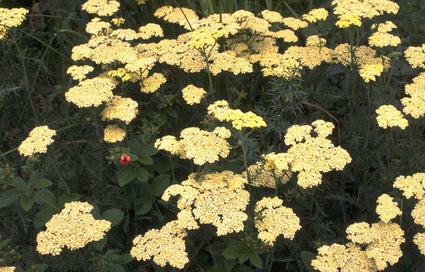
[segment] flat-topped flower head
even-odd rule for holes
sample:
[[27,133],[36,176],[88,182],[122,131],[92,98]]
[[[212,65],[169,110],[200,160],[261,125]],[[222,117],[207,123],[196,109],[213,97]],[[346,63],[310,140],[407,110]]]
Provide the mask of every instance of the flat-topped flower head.
[[116,125],[108,125],[104,130],[104,141],[110,143],[120,142],[124,139],[126,135],[126,131],[123,129]]
[[403,196],[409,199],[413,196],[413,197],[419,200],[423,199],[423,198],[425,194],[425,173],[424,173],[418,172],[420,173],[416,173],[411,176],[404,176],[402,175],[397,177],[393,185],[393,187],[398,189],[402,191]]
[[88,0],[82,5],[82,9],[92,14],[96,14],[100,16],[110,16],[117,12],[120,6],[120,2],[113,0]]
[[111,222],[104,220],[95,220],[89,212],[94,208],[89,203],[74,201],[75,202],[66,203],[65,206],[60,213],[53,216],[46,224],[46,231],[39,232],[37,236],[37,250],[40,254],[47,255],[45,254],[57,255],[61,253],[62,248],[66,247],[72,250],[78,249],[83,247],[88,243],[94,241],[98,241],[102,239],[107,231],[111,228]]
[[206,93],[206,92],[203,88],[197,87],[192,84],[190,84],[188,85],[182,89],[182,92],[183,98],[187,104],[191,105],[195,104],[199,104]]
[[[167,135],[155,141],[155,146],[157,149],[169,151],[173,154],[177,154],[182,158],[192,159],[195,164],[202,165],[208,162],[212,163],[219,160],[220,157],[225,158],[227,157],[230,151],[230,146],[226,139],[230,136],[230,132],[225,128],[217,128],[212,132],[202,130],[196,127],[190,127],[181,131],[180,137],[181,139],[177,141],[175,137]],[[224,133],[225,129],[229,133]]]
[[256,213],[255,226],[259,233],[258,238],[266,244],[273,245],[277,237],[281,235],[288,239],[294,239],[296,232],[301,229],[300,221],[292,209],[283,206],[283,201],[277,197],[272,198],[268,197],[264,197],[256,203],[255,210]]
[[47,153],[47,146],[54,142],[52,137],[56,135],[56,131],[48,128],[48,126],[38,126],[33,129],[29,134],[29,136],[22,142],[18,148],[19,153],[24,156],[31,156],[37,153]]
[[408,121],[404,118],[403,114],[392,105],[381,105],[376,111],[377,115],[376,119],[377,121],[379,126],[385,129],[388,127],[395,127],[397,126],[401,128],[401,129],[405,129],[408,125]]
[[118,119],[123,121],[128,124],[135,118],[138,112],[138,103],[130,98],[123,97],[119,96],[113,96],[110,100],[106,102],[106,105],[104,109],[101,114],[103,120],[109,120]]
[[326,9],[322,8],[318,8],[310,10],[308,13],[307,13],[302,16],[302,18],[306,21],[310,23],[315,23],[318,21],[325,21],[327,18],[329,14],[329,13]]
[[392,197],[391,197],[387,194],[383,194],[377,199],[377,203],[376,212],[381,220],[382,221],[386,223],[395,218],[396,216],[401,215],[401,211],[398,206],[396,202],[394,202]]
[[69,102],[73,103],[79,107],[85,107],[98,106],[107,101],[113,96],[112,90],[117,86],[118,82],[112,78],[104,76],[99,76],[91,79],[86,79],[82,81],[76,86],[70,88],[65,94],[65,99]]
[[14,8],[10,9],[4,8],[0,8],[0,40],[4,39],[8,30],[12,27],[15,27],[20,25],[25,19],[26,14],[29,12],[27,9],[21,8]]

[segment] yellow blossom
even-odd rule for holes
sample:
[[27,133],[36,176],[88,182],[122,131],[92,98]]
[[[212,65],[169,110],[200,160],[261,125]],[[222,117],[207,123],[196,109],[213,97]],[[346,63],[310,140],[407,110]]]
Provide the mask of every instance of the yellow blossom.
[[399,126],[401,129],[405,129],[408,125],[408,121],[403,116],[401,112],[396,109],[393,105],[381,105],[376,111],[377,115],[376,119],[378,123],[379,126],[383,128]]
[[389,13],[395,14],[398,12],[399,6],[395,3],[389,0],[334,0],[330,3],[334,6],[334,14],[339,15],[352,14],[348,16],[353,16],[361,18],[368,18],[370,19],[376,16],[382,15],[384,12]]
[[147,0],[136,0],[136,2],[139,6],[140,5],[146,4]]
[[237,130],[241,130],[244,128],[256,128],[265,127],[266,124],[262,117],[257,115],[250,111],[245,113],[237,109],[229,109],[227,101],[223,100],[219,100],[212,104],[208,108],[208,114],[212,115],[220,121],[228,121],[232,122],[232,126]]
[[48,126],[37,126],[30,132],[28,137],[22,142],[18,148],[19,153],[24,156],[31,156],[37,153],[47,153],[47,146],[54,142],[52,138],[55,134],[56,136],[56,131],[48,128]]
[[142,80],[141,92],[146,93],[152,93],[158,90],[162,84],[166,82],[167,80],[163,74],[161,73],[153,73],[153,74],[147,77]]
[[402,256],[401,245],[405,240],[403,236],[404,232],[398,224],[394,223],[387,223],[380,221],[382,222],[375,223],[370,226],[366,222],[355,223],[346,228],[347,238],[348,239],[355,243],[362,244],[367,244],[365,251],[368,258],[372,258],[375,262],[376,266],[378,270],[384,270],[388,265],[393,265],[398,262],[399,258]]
[[277,39],[282,39],[284,42],[289,43],[293,43],[298,41],[298,38],[293,30],[289,29],[285,29],[274,32],[270,32],[271,36]]
[[283,18],[279,12],[267,10],[263,10],[261,13],[261,16],[266,20],[271,23],[277,23],[281,22]]
[[92,14],[96,14],[100,16],[108,16],[112,15],[116,12],[118,11],[120,4],[118,1],[112,0],[88,0],[82,5],[82,9]]
[[422,44],[422,46],[411,46],[407,48],[404,52],[405,57],[409,64],[414,68],[420,67],[421,68],[425,68],[425,44]]
[[118,83],[115,80],[109,77],[99,76],[94,78],[81,81],[78,85],[70,88],[65,94],[65,99],[69,102],[73,103],[79,107],[83,107],[98,106],[104,102],[108,101],[113,95],[112,91]]
[[174,142],[172,137],[168,136],[165,136],[155,142],[155,148],[168,151],[174,154],[178,152],[181,158],[193,159],[194,163],[201,166],[207,162],[212,163],[219,160],[219,156],[223,158],[227,157],[230,151],[230,145],[223,136],[230,136],[230,132],[226,134],[223,133],[223,129],[210,132],[202,130],[196,127],[190,127],[181,131],[180,138],[181,138],[178,142]]
[[377,76],[380,76],[384,69],[384,68],[382,64],[365,64],[360,67],[359,73],[365,82],[375,81]]
[[326,45],[326,39],[317,35],[311,35],[306,38],[306,46],[309,46],[322,47]]
[[138,31],[138,36],[143,39],[148,39],[152,37],[163,37],[163,31],[160,25],[153,23],[149,23],[145,25],[140,27]]
[[327,10],[323,8],[318,8],[310,10],[306,15],[305,13],[302,17],[302,18],[310,23],[314,23],[318,21],[322,21],[326,20],[329,14]]
[[46,231],[39,232],[37,236],[37,251],[41,254],[45,255],[46,254],[57,255],[61,253],[63,246],[73,250],[84,247],[88,243],[94,241],[98,241],[102,239],[107,231],[111,228],[111,222],[104,220],[95,220],[89,212],[94,208],[89,203],[74,201],[75,202],[66,203],[65,206],[59,214],[54,215],[46,224]]
[[160,229],[152,229],[148,231],[143,235],[139,235],[133,239],[133,246],[130,251],[131,256],[139,261],[141,260],[145,261],[153,258],[153,261],[158,265],[164,267],[167,263],[171,266],[181,269],[189,262],[184,239],[187,235],[187,231],[179,227],[178,223],[175,221],[170,221]]
[[14,266],[11,266],[7,267],[0,267],[0,272],[14,272],[16,268]]
[[228,71],[236,75],[245,73],[249,73],[253,71],[253,67],[251,63],[247,60],[243,58],[237,57],[235,52],[230,50],[222,52],[213,55],[210,59],[212,62],[209,67],[211,74],[216,75],[224,71]]
[[0,40],[4,39],[8,30],[12,27],[19,26],[25,19],[26,14],[29,12],[27,9],[21,8],[14,8],[10,9],[4,8],[0,8]]
[[101,114],[103,120],[109,120],[118,119],[123,121],[127,124],[136,117],[138,111],[137,106],[138,108],[138,103],[130,98],[127,98],[119,96],[113,96],[110,100],[106,102],[106,106]]
[[289,79],[294,78],[301,76],[301,71],[302,67],[300,61],[295,58],[290,54],[270,53],[265,54],[259,54],[259,62],[261,66],[263,75],[266,76],[270,76],[281,77],[285,79]]
[[121,17],[117,17],[119,18],[113,18],[111,19],[111,23],[115,25],[116,26],[121,26],[125,21],[125,19]]
[[321,246],[318,250],[318,254],[315,259],[310,262],[313,267],[321,272],[335,272],[339,271],[344,272],[376,272],[377,270],[375,263],[372,259],[367,257],[366,252],[362,250],[360,246],[356,245],[353,243],[347,243],[347,245],[341,245],[335,243],[329,246],[327,245]]
[[158,18],[161,18],[171,23],[176,23],[182,26],[188,30],[196,29],[198,25],[199,18],[193,10],[183,7],[178,7],[174,8],[169,6],[164,6],[159,8],[155,11],[154,16]]
[[110,143],[112,143],[119,142],[123,140],[126,134],[125,130],[116,125],[108,125],[104,130],[104,141]]
[[67,73],[70,74],[73,79],[76,80],[80,81],[86,78],[86,75],[94,70],[94,69],[92,66],[88,65],[76,66],[78,65],[72,65],[67,69]]
[[351,13],[346,13],[338,16],[338,21],[334,24],[340,28],[347,28],[351,26],[361,26],[361,17],[355,14]]
[[109,37],[118,39],[124,41],[130,41],[135,40],[139,38],[139,34],[135,31],[132,29],[127,29],[119,28],[121,29],[116,29],[110,32]]
[[291,17],[286,17],[282,19],[282,23],[284,24],[293,30],[295,30],[295,31],[299,29],[305,28],[309,25],[308,24],[307,22],[297,18]]
[[[292,172],[299,172],[297,182],[301,187],[306,188],[316,186],[321,183],[322,173],[328,172],[332,170],[342,170],[346,164],[351,163],[351,158],[347,151],[339,147],[335,147],[329,139],[325,139],[331,134],[333,127],[332,123],[321,120],[317,120],[312,123],[312,126],[307,125],[301,126],[296,125],[289,128],[284,138],[285,144],[292,145],[286,153],[270,153],[265,156],[266,161],[273,164],[276,169],[282,170],[289,170]],[[317,137],[310,135],[313,127]]]
[[421,72],[417,77],[413,78],[413,83],[405,85],[405,93],[411,97],[405,97],[400,100],[404,107],[402,112],[409,114],[416,119],[425,115],[425,72]]
[[286,50],[284,54],[290,56],[290,58],[294,59],[302,66],[312,69],[318,66],[323,62],[328,62],[328,63],[332,61],[332,57],[334,52],[330,49],[323,45],[321,46],[291,46]]
[[368,39],[368,42],[370,46],[379,47],[393,46],[394,47],[400,44],[401,42],[400,38],[399,37],[389,33],[378,32],[374,32]]
[[421,253],[421,254],[425,256],[425,233],[419,233],[415,234],[413,241],[418,247]]
[[217,43],[217,39],[224,36],[226,33],[225,31],[220,29],[203,28],[199,28],[190,32],[190,38],[187,44],[191,47],[198,49],[203,49],[207,46],[213,46]]
[[195,86],[192,84],[190,84],[182,89],[183,98],[187,104],[191,105],[195,104],[199,104],[206,93],[206,92],[203,88],[199,88]]
[[425,173],[424,173],[418,172],[420,173],[416,173],[411,176],[404,176],[402,175],[397,177],[393,185],[393,187],[398,189],[402,191],[404,196],[409,199],[413,196],[415,198],[419,200],[420,200],[424,197],[425,193]]
[[415,223],[425,227],[425,199],[420,199],[416,204],[414,208],[411,213]]
[[259,233],[258,238],[268,245],[273,245],[278,235],[282,235],[288,239],[294,239],[296,231],[301,230],[300,221],[292,209],[283,206],[283,201],[277,197],[272,198],[268,197],[264,197],[256,203],[255,209],[256,215],[255,222],[255,226]]
[[[219,236],[242,231],[244,227],[243,222],[249,217],[244,213],[249,201],[249,193],[242,188],[246,182],[245,178],[230,171],[223,171],[199,176],[195,174],[189,175],[188,179],[179,184],[172,185],[166,189],[162,197],[163,200],[168,201],[171,196],[181,196],[177,202],[178,208],[186,213],[185,217],[190,219],[193,215],[194,219],[198,220],[200,224],[213,224],[217,229],[217,235]],[[193,221],[188,227],[196,227]]]
[[91,21],[87,23],[86,27],[86,31],[87,33],[97,35],[103,33],[105,30],[105,32],[109,32],[111,25],[109,22],[102,21],[100,18],[94,17]]
[[391,197],[387,194],[383,194],[377,199],[377,203],[376,212],[381,220],[382,221],[386,223],[395,218],[396,216],[401,215],[401,211],[398,206],[396,202],[394,202],[392,197]]
[[[262,187],[276,188],[277,183],[279,182],[283,184],[287,183],[291,177],[292,173],[289,171],[284,171],[268,166],[271,165],[266,163],[260,162],[256,162],[256,163],[248,167],[248,172],[251,181],[250,185],[257,187],[264,186]],[[245,177],[248,175],[245,171],[241,174]]]
[[378,31],[376,32],[386,33],[391,31],[392,30],[397,28],[397,27],[394,23],[390,21],[385,21],[387,22],[372,25],[371,29],[374,30]]

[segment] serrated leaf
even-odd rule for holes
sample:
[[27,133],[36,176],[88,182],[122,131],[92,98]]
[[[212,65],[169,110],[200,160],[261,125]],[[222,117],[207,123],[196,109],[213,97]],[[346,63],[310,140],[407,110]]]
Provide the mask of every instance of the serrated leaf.
[[152,182],[152,190],[154,195],[157,196],[162,196],[162,195],[166,188],[168,188],[170,184],[170,176],[168,175],[159,175],[154,178]]
[[148,144],[150,145],[146,145],[141,148],[141,154],[143,154],[149,156],[149,157],[155,155],[158,151],[154,146],[153,144]]
[[30,210],[34,203],[34,198],[26,196],[23,196],[21,199],[21,207],[22,207],[25,212],[26,210],[26,212]]
[[0,242],[0,249],[1,249],[8,244],[11,240],[10,238],[8,238],[4,239],[4,240]]
[[2,194],[0,197],[0,208],[6,207],[8,206],[20,198],[23,194],[23,192],[17,189],[12,189],[2,193]]
[[41,205],[49,207],[53,209],[57,209],[57,204],[55,196],[50,190],[46,189],[42,189],[34,193],[34,196],[35,202]]
[[44,209],[39,211],[35,216],[33,220],[33,225],[34,223],[35,228],[39,228],[43,226],[55,213],[55,211],[51,209],[47,208]]
[[46,188],[52,185],[53,184],[49,179],[43,178],[39,178],[34,181],[32,187],[33,185],[33,188],[39,189]]
[[104,212],[102,217],[106,220],[110,221],[112,226],[114,226],[120,223],[124,216],[124,213],[120,210],[116,208],[112,208],[112,209],[107,210]]
[[139,181],[143,182],[147,182],[148,180],[149,175],[148,171],[144,168],[143,167],[139,167],[137,168],[136,169],[136,177]]
[[106,245],[107,241],[107,237],[105,237],[98,241],[95,241],[93,244],[94,248],[98,251],[102,251],[103,249]]
[[149,156],[144,154],[140,154],[138,158],[139,162],[145,165],[152,165],[153,163],[153,159]]
[[28,187],[27,183],[22,179],[20,178],[15,178],[14,181],[14,186],[18,189],[22,191],[25,191]]
[[259,255],[254,253],[250,253],[249,256],[249,260],[252,265],[258,268],[262,268],[262,259]]
[[222,252],[222,256],[226,258],[226,259],[233,260],[237,259],[241,253],[239,250],[229,247]]
[[134,167],[129,166],[125,167],[119,167],[118,170],[117,174],[118,178],[118,182],[121,187],[127,184],[133,180],[136,176],[136,168]]
[[302,262],[304,265],[304,266],[308,272],[315,272],[316,270],[312,267],[311,262],[312,260],[316,258],[316,256],[313,252],[307,251],[302,251],[300,254]]

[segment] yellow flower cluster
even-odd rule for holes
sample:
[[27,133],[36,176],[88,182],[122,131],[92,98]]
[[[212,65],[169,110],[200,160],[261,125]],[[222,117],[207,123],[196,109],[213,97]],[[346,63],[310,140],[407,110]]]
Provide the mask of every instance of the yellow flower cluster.
[[[277,169],[273,168],[267,164],[262,162],[258,162],[248,167],[248,174],[249,174],[251,183],[249,184],[252,186],[258,187],[262,186],[263,187],[276,188],[277,182],[284,184],[288,182],[292,175],[291,171],[284,171]],[[247,176],[247,173],[245,171],[241,174],[245,177]]]
[[400,45],[401,41],[399,37],[389,33],[391,30],[396,28],[396,25],[390,21],[386,21],[386,22],[376,25],[371,26],[373,27],[371,28],[376,29],[378,30],[374,33],[368,38],[370,46],[381,47],[391,46],[395,46]]
[[92,72],[94,69],[95,68],[89,65],[81,65],[83,66],[71,65],[67,70],[67,74],[70,74],[73,79],[79,81],[81,81],[85,79],[88,73]]
[[0,8],[0,40],[4,39],[8,30],[12,27],[19,26],[25,19],[25,17],[28,12],[28,10],[23,8],[14,8],[10,9],[4,8]]
[[[188,179],[179,184],[172,185],[167,188],[163,194],[162,199],[168,201],[170,197],[180,195],[177,205],[180,211],[178,217],[184,211],[182,218],[187,218],[182,223],[186,229],[194,229],[199,227],[195,220],[198,220],[200,224],[213,224],[217,229],[217,235],[220,236],[241,231],[245,228],[243,222],[249,217],[244,213],[249,201],[249,192],[243,189],[244,185],[247,181],[243,176],[234,173],[230,171],[225,171],[207,174],[203,174],[198,179],[196,174],[189,175]],[[190,222],[189,225],[184,222]]]
[[[332,49],[325,47],[325,44],[320,44],[321,40],[316,40],[317,45],[309,46],[291,46],[285,51],[284,55],[286,55],[290,58],[298,61],[300,65],[307,68],[312,69],[318,66],[323,62],[330,63],[334,54]],[[308,42],[312,42],[311,38]]]
[[133,239],[133,246],[130,251],[131,256],[139,261],[142,260],[144,261],[152,258],[155,263],[161,266],[165,266],[167,263],[171,266],[182,269],[189,260],[186,252],[186,248],[184,239],[187,235],[187,231],[179,226],[178,221],[170,221],[159,230],[155,229],[147,231],[143,236],[139,235]]
[[109,32],[110,30],[111,24],[108,22],[103,21],[99,18],[95,17],[86,25],[86,32],[90,34],[97,35],[98,35],[104,32]]
[[417,119],[425,115],[425,72],[421,72],[420,74],[413,79],[413,83],[405,85],[405,93],[411,97],[405,97],[400,100],[403,106],[404,106],[403,111],[406,114],[408,114]]
[[311,265],[317,270],[321,272],[335,272],[339,271],[350,272],[376,272],[377,270],[376,265],[373,260],[367,257],[366,253],[362,250],[360,246],[356,245],[353,243],[348,243],[344,245],[334,243],[330,246],[326,245],[319,248],[317,257],[311,261]]
[[301,229],[300,221],[292,209],[283,206],[283,201],[277,197],[272,198],[268,197],[264,197],[256,203],[255,209],[256,215],[255,222],[255,226],[259,233],[258,238],[266,244],[273,245],[277,237],[281,235],[288,239],[294,239],[296,232]]
[[7,267],[0,267],[0,272],[14,272],[16,268],[14,266],[11,266]]
[[253,72],[253,67],[251,63],[246,59],[241,57],[237,57],[235,52],[231,50],[226,51],[215,54],[210,58],[212,62],[209,67],[211,74],[217,75],[223,71],[227,71],[232,73],[235,75]]
[[231,109],[228,104],[226,100],[219,100],[208,106],[208,114],[213,115],[217,120],[222,121],[228,121],[232,122],[232,126],[237,130],[241,130],[244,128],[255,128],[266,127],[266,124],[262,117],[257,115],[250,111],[245,113],[238,109]]
[[311,10],[306,14],[305,14],[301,17],[306,21],[310,23],[315,23],[318,21],[322,21],[326,20],[329,14],[327,10],[323,8],[317,8]]
[[120,4],[118,1],[112,0],[88,0],[82,5],[82,9],[92,14],[96,14],[100,16],[110,16],[117,12],[119,8]]
[[378,63],[376,64],[365,64],[361,66],[359,70],[359,74],[367,84],[369,82],[371,81],[375,81],[377,76],[381,75],[384,69],[384,67],[382,64]]
[[222,127],[215,128],[213,132],[204,131],[196,127],[190,127],[181,131],[180,140],[178,140],[173,136],[168,135],[156,140],[155,147],[160,150],[165,150],[173,154],[177,154],[182,158],[193,159],[193,162],[198,165],[202,165],[207,162],[212,163],[219,160],[219,157],[226,158],[229,154],[230,150],[230,146],[226,139],[230,137],[230,131]]
[[408,125],[408,121],[404,118],[403,114],[392,105],[381,105],[376,111],[377,115],[376,119],[378,123],[379,126],[385,129],[388,127],[393,127],[397,126],[401,128],[401,129],[405,129]]
[[146,40],[152,37],[163,37],[163,31],[160,25],[153,23],[149,23],[145,25],[140,27],[138,33],[138,37]]
[[305,28],[309,25],[308,24],[307,22],[297,18],[291,17],[286,17],[282,19],[282,23],[292,29],[296,31],[296,30]]
[[405,57],[409,64],[414,68],[420,67],[421,68],[425,68],[425,44],[422,44],[422,46],[411,46],[407,48],[404,52]]
[[401,211],[398,206],[396,202],[394,202],[392,197],[387,194],[383,194],[377,199],[377,203],[376,212],[379,216],[380,220],[386,223],[390,223],[388,222],[396,217],[396,216],[401,215]]
[[351,25],[361,26],[361,18],[368,18],[370,19],[376,16],[382,15],[384,12],[389,13],[396,14],[399,8],[398,4],[395,3],[389,0],[334,0],[330,3],[334,6],[334,14],[338,15],[339,19],[336,24],[338,27],[345,28]]
[[48,126],[37,126],[30,132],[28,137],[22,142],[18,148],[19,153],[24,156],[31,156],[37,153],[47,153],[47,146],[54,142],[52,138],[55,134],[56,136],[56,131],[48,128]]
[[195,104],[199,104],[206,93],[206,91],[202,88],[197,87],[192,84],[189,84],[189,85],[183,88],[182,90],[182,94],[183,98],[187,104],[191,105]]
[[79,107],[83,107],[98,106],[104,102],[108,101],[113,95],[112,90],[117,86],[117,81],[112,78],[104,76],[99,76],[97,77],[83,80],[76,86],[70,88],[65,94],[65,99],[69,102],[73,103]]
[[[307,188],[319,185],[322,181],[322,174],[334,170],[342,170],[346,164],[351,163],[351,157],[347,151],[340,147],[335,147],[327,137],[332,133],[334,126],[331,122],[326,122],[322,120],[316,120],[311,125],[305,125],[301,126],[297,125],[292,126],[288,129],[284,139],[285,144],[291,146],[286,153],[270,153],[265,156],[266,161],[273,163],[275,168],[283,171],[288,170],[292,172],[299,172],[297,182],[302,188]],[[316,138],[311,135],[312,129],[317,136]]]
[[108,125],[104,130],[104,141],[109,143],[113,143],[122,141],[125,137],[126,133],[123,129],[116,125]]
[[164,6],[159,8],[155,11],[154,16],[158,18],[161,18],[171,23],[176,23],[182,26],[188,30],[196,29],[198,25],[199,18],[193,10],[183,7],[178,7],[174,8],[170,6]]
[[306,46],[322,47],[326,45],[327,42],[325,38],[321,37],[318,35],[311,35],[306,38]]
[[160,88],[162,84],[166,82],[167,80],[163,74],[161,73],[153,73],[153,74],[147,77],[142,80],[141,88],[141,92],[146,93],[152,93],[156,91]]
[[[412,196],[418,200],[414,208],[411,213],[415,223],[425,227],[425,173],[416,173],[411,176],[401,176],[397,177],[393,185],[396,188],[402,191],[404,196],[407,198],[411,198]],[[425,255],[425,233],[416,233],[413,242],[417,245],[422,254]]]
[[138,112],[138,103],[130,98],[121,97],[116,95],[112,97],[108,102],[107,100],[106,106],[101,114],[103,120],[109,120],[118,119],[123,121],[128,124],[135,118]]
[[[402,255],[401,244],[405,241],[404,237],[404,232],[398,224],[389,221],[401,213],[399,209],[389,196],[384,194],[377,199],[378,204],[377,211],[381,219],[389,220],[387,222],[381,221],[371,225],[365,222],[355,223],[347,227],[346,231],[349,242],[345,245],[334,244],[330,246],[323,246],[318,249],[319,254],[311,263],[314,268],[322,272],[333,271],[352,271],[357,272],[368,271],[372,272],[385,270],[390,265],[396,264]],[[390,205],[387,207],[383,206]]]
[[63,246],[73,250],[84,247],[88,243],[92,241],[97,241],[102,239],[107,231],[111,228],[111,222],[104,220],[95,220],[89,212],[94,208],[89,203],[74,201],[75,202],[66,203],[65,206],[60,213],[53,216],[46,224],[46,231],[39,232],[37,236],[37,250],[40,254],[47,255],[45,254],[58,255],[61,253]]

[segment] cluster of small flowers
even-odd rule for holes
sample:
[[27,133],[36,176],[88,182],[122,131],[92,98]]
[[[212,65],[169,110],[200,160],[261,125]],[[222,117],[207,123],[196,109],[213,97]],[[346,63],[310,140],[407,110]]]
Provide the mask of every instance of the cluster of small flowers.
[[8,30],[13,27],[19,26],[25,19],[25,17],[28,12],[28,10],[23,8],[14,8],[10,9],[4,8],[0,8],[0,40],[3,40],[6,36]]
[[193,159],[193,162],[198,165],[202,165],[208,162],[212,163],[219,160],[219,157],[226,158],[229,154],[230,146],[226,139],[230,137],[231,134],[229,130],[223,127],[216,127],[213,132],[204,131],[196,127],[190,127],[181,131],[180,140],[177,140],[174,136],[168,135],[156,140],[155,145],[156,149],[167,151],[184,159],[186,158]]
[[312,260],[311,265],[316,269],[322,272],[329,271],[348,271],[359,272],[368,271],[372,272],[385,270],[390,265],[394,265],[402,255],[401,244],[405,241],[404,237],[404,232],[398,224],[389,221],[402,214],[397,205],[389,195],[383,194],[377,200],[378,205],[376,211],[382,221],[370,225],[369,223],[363,222],[351,224],[346,230],[348,240],[351,240],[346,245],[334,244],[330,246],[325,245],[318,249],[318,256]]
[[275,169],[266,163],[261,162],[257,162],[254,164],[249,166],[247,171],[242,172],[242,175],[248,179],[249,174],[250,185],[256,187],[261,187],[276,188],[278,182],[284,184],[288,182],[292,175],[291,171],[284,171],[277,169]]
[[60,213],[53,216],[46,224],[46,231],[39,232],[37,236],[37,250],[40,254],[47,255],[45,254],[58,255],[61,253],[63,246],[73,250],[84,247],[88,243],[92,241],[97,241],[103,238],[105,234],[111,227],[111,222],[104,220],[95,220],[89,212],[94,208],[89,203],[74,201],[75,202],[66,203],[64,208]]
[[56,131],[48,128],[48,126],[37,126],[30,132],[28,137],[22,142],[18,148],[19,153],[24,156],[31,156],[37,153],[47,153],[47,146],[54,142],[52,138],[55,134],[56,136]]
[[[297,125],[292,126],[288,129],[284,139],[285,145],[291,145],[287,152],[283,153],[270,153],[265,156],[266,161],[273,163],[275,168],[281,171],[288,170],[292,172],[299,172],[297,184],[304,188],[307,188],[319,185],[322,181],[322,174],[334,170],[342,170],[346,164],[351,163],[351,157],[347,151],[340,147],[335,147],[329,139],[325,139],[332,133],[334,126],[331,122],[326,122],[322,120],[316,120],[311,125],[305,125],[301,126]],[[312,129],[317,134],[317,138],[311,135]]]
[[[402,191],[404,197],[408,198],[415,197],[418,201],[413,209],[411,213],[415,223],[420,225],[425,228],[425,173],[416,173],[411,176],[401,176],[397,177],[393,185],[396,188]],[[413,242],[417,245],[421,253],[425,256],[425,232],[415,234]]]

